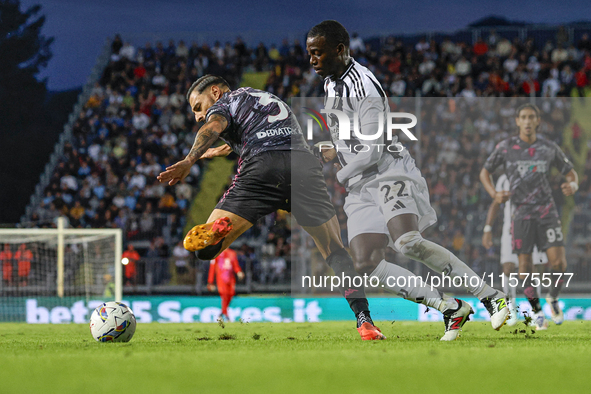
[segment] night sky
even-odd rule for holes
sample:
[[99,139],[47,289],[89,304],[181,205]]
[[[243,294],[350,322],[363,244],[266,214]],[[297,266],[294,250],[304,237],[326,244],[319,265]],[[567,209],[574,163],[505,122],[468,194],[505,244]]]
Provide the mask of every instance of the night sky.
[[310,1],[284,2],[261,0],[254,2],[237,0],[210,2],[190,0],[169,0],[165,1],[145,0],[118,1],[108,0],[97,2],[74,0],[23,0],[22,8],[40,3],[47,18],[43,33],[56,38],[52,48],[54,56],[40,77],[48,77],[49,90],[62,90],[80,86],[85,82],[107,38],[117,33],[136,45],[159,40],[166,41],[170,38],[212,42],[216,39],[223,41],[232,40],[240,34],[249,45],[262,41],[279,44],[283,38],[300,38],[313,25],[325,19],[337,19],[351,32],[358,31],[361,37],[382,33],[392,34],[415,33],[426,31],[454,31],[486,16],[495,15],[503,16],[511,20],[556,24],[591,18],[591,1],[517,1],[511,0],[489,1],[459,0],[451,3],[434,0],[412,1],[405,2],[369,0],[359,1]]

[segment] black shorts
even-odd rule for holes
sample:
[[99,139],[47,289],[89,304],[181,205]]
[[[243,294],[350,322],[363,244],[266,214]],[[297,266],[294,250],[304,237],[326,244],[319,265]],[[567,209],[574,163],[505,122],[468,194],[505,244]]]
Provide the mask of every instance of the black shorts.
[[241,164],[232,184],[217,204],[216,209],[229,211],[245,219],[254,224],[262,217],[279,209],[292,212],[300,225],[314,227],[323,224],[333,217],[336,213],[328,194],[322,171],[322,166],[317,158],[311,152],[294,151],[267,151],[261,153]]
[[562,232],[561,223],[558,217],[546,217],[541,219],[513,220],[511,225],[512,241],[512,249],[514,254],[532,254],[534,245],[537,245],[539,251],[546,251],[548,248],[556,246],[564,246],[564,237]]

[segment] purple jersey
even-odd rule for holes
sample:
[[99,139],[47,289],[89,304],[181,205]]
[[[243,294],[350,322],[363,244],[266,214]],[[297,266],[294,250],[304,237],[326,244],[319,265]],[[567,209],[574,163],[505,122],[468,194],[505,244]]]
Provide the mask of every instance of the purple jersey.
[[509,177],[513,220],[541,219],[548,216],[558,217],[558,212],[556,208],[548,178],[551,166],[555,166],[564,176],[574,167],[559,147],[554,143],[542,137],[538,136],[535,142],[531,145],[523,141],[516,135],[500,142],[484,164],[484,168],[491,172],[503,164],[505,174]]
[[233,91],[227,92],[207,111],[206,122],[212,114],[218,114],[225,117],[228,122],[227,128],[221,133],[220,138],[225,141],[242,160],[246,161],[264,151],[277,150],[309,150],[308,146],[304,139],[300,126],[290,108],[282,101],[270,93],[248,87],[244,87]]

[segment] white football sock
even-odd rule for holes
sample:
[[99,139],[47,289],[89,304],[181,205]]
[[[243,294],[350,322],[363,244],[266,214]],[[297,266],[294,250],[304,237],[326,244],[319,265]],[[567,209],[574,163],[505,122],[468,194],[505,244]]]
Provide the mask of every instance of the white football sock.
[[436,289],[432,289],[429,285],[425,284],[420,276],[415,275],[410,271],[404,268],[383,260],[380,263],[370,275],[370,277],[374,276],[378,278],[383,287],[408,300],[417,303],[421,303],[427,306],[432,307],[442,312],[451,308],[456,309],[458,305],[457,301],[453,298],[441,293]]
[[[441,246],[423,238],[419,231],[411,231],[404,234],[397,239],[395,243],[396,249],[406,256],[423,263],[435,271],[451,277],[456,277],[467,278],[464,285],[471,293],[479,299],[496,295],[497,291],[486,284],[476,273],[449,251]],[[475,279],[469,280],[475,276],[478,280]]]

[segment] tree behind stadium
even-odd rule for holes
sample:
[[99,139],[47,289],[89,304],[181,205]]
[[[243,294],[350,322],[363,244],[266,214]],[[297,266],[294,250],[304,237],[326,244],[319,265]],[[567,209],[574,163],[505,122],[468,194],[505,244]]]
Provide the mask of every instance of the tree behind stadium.
[[0,120],[0,129],[11,134],[18,133],[19,129],[26,124],[30,118],[31,112],[43,104],[47,87],[45,81],[37,81],[36,76],[40,70],[46,66],[51,56],[50,48],[53,38],[47,38],[39,33],[45,21],[45,16],[36,17],[42,6],[36,5],[31,7],[24,12],[20,10],[20,0],[0,0]]
[[4,207],[0,213],[0,222],[14,222],[23,213],[28,197],[32,192],[43,167],[42,160],[47,161],[51,148],[57,139],[55,133],[48,133],[48,117],[44,110],[46,94],[46,80],[38,81],[35,77],[47,64],[52,55],[50,49],[53,38],[46,38],[41,33],[41,29],[45,22],[45,17],[39,14],[41,7],[36,5],[22,11],[19,0],[0,0],[0,169],[0,184],[5,192],[0,194],[0,206]]

